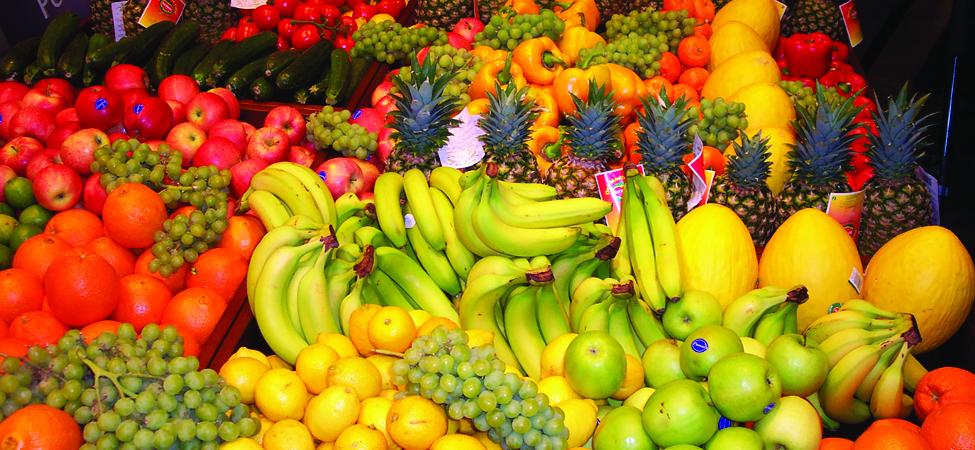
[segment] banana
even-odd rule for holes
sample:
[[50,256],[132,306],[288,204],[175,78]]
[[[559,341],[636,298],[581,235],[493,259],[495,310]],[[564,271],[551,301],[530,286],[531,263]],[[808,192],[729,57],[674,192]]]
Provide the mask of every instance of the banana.
[[455,168],[444,166],[438,166],[431,171],[429,179],[429,183],[430,187],[438,189],[446,195],[450,200],[452,204],[456,203],[462,191],[459,182],[460,178],[464,173]]
[[365,226],[353,231],[354,242],[361,247],[365,247],[367,245],[371,245],[375,247],[392,246],[391,244],[381,230],[373,226]]
[[652,237],[656,264],[657,278],[665,294],[672,302],[683,296],[683,255],[675,221],[669,208],[658,197],[647,182],[647,177],[635,172],[634,177],[637,191],[642,199]]
[[345,245],[351,243],[355,243],[355,238],[354,234],[358,229],[373,225],[374,220],[366,216],[353,216],[341,223],[336,231],[335,235],[338,241],[339,245]]
[[471,268],[476,261],[476,256],[464,246],[457,233],[454,222],[454,208],[447,194],[438,189],[431,189],[431,195],[437,215],[441,222],[441,226],[444,230],[445,242],[445,248],[444,252],[454,272],[462,279],[466,280]]
[[514,227],[523,228],[547,228],[573,226],[591,222],[602,218],[612,210],[612,204],[601,199],[589,197],[581,198],[568,198],[537,202],[512,191],[501,188],[494,189],[489,200],[495,213],[504,222]]
[[611,276],[618,279],[632,274],[633,272],[630,260],[628,239],[625,231],[626,227],[625,222],[625,214],[621,210],[617,224],[617,231],[614,233],[620,238],[620,244],[616,256],[613,257],[610,264],[611,272]]
[[[326,296],[328,303],[329,310],[338,324],[339,331],[343,330],[340,320],[340,310],[342,300],[349,294],[356,279],[356,274],[350,265],[347,270],[327,277],[327,292]],[[337,262],[334,257],[332,262]]]
[[314,343],[320,333],[341,333],[340,325],[330,306],[328,296],[328,280],[325,275],[325,267],[332,260],[337,243],[333,236],[326,236],[321,251],[311,269],[301,278],[298,288],[299,320],[305,339],[310,343]]
[[418,307],[425,310],[434,316],[445,317],[457,323],[459,319],[458,314],[449,300],[421,266],[400,250],[389,247],[375,248],[375,260],[376,266],[390,277],[415,302]]
[[873,344],[861,346],[853,350],[841,359],[829,372],[826,379],[819,392],[819,397],[825,413],[831,418],[842,423],[851,424],[858,424],[870,419],[871,413],[868,405],[854,397],[854,393],[888,348],[903,342],[903,336],[895,336],[886,340]]
[[339,197],[335,200],[336,212],[337,215],[336,220],[337,226],[339,226],[351,217],[358,215],[362,215],[366,202],[360,200],[356,194],[352,193],[346,193]]
[[609,315],[611,306],[615,303],[615,298],[589,306],[583,313],[580,322],[579,333],[596,330],[601,331],[608,332],[609,328]]
[[364,249],[357,244],[353,242],[340,245],[336,248],[336,258],[353,263],[357,261],[361,258],[363,250]]
[[402,212],[402,207],[404,196],[404,181],[402,176],[395,172],[385,172],[377,178],[374,188],[374,197],[377,220],[381,229],[393,245],[398,248],[404,247],[407,241],[404,216]]
[[807,327],[803,334],[817,342],[821,342],[829,336],[845,329],[852,328],[877,329],[888,328],[903,323],[903,319],[873,319],[860,311],[850,310],[841,310],[823,316],[816,320]]
[[571,298],[572,294],[585,279],[597,276],[599,269],[608,265],[607,263],[599,258],[595,258],[580,265],[572,273],[568,280],[564,285],[565,289],[565,298]]
[[[858,387],[854,394],[856,399],[866,402],[870,401],[875,387],[884,371],[892,365],[897,359],[905,343],[901,342],[899,344],[892,346],[885,351],[878,362],[867,375]],[[899,397],[897,399],[899,404]]]
[[871,388],[869,393],[870,411],[875,420],[890,418],[907,418],[913,411],[913,399],[904,393],[905,381],[905,366],[911,355],[911,348],[922,340],[917,330],[913,325],[911,330],[905,333],[905,342],[900,348],[893,362],[884,370]]
[[[304,255],[299,261],[293,274],[289,281],[285,285],[285,293],[288,316],[293,329],[303,336],[306,342],[309,342],[309,337],[304,335],[304,331],[301,325],[300,318],[300,311],[299,288],[301,279],[313,268],[321,251]],[[310,342],[314,342],[317,336],[313,336]]]
[[[571,332],[568,318],[565,313],[565,308],[561,299],[555,289],[553,284],[549,283],[538,287],[536,291],[536,301],[538,322],[536,326],[540,329],[545,343],[549,343],[560,336]],[[510,328],[505,329],[510,333]]]
[[422,170],[414,168],[407,171],[403,177],[405,195],[411,208],[415,224],[429,245],[438,251],[444,250],[445,242],[444,232],[434,207],[427,179]]
[[741,337],[752,336],[759,319],[766,314],[776,311],[779,306],[786,301],[803,302],[809,297],[806,288],[800,285],[790,288],[783,288],[772,286],[768,286],[750,291],[732,301],[725,309],[722,324],[736,332]]
[[411,298],[385,273],[378,269],[374,269],[367,278],[368,282],[375,288],[376,292],[379,296],[379,303],[385,306],[396,306],[409,311],[419,308],[413,303]]
[[[433,248],[426,240],[418,227],[411,227],[406,230],[410,244],[417,256],[417,260],[433,281],[444,291],[452,297],[460,293],[462,288],[458,277],[444,253]],[[411,213],[412,205],[408,203],[404,210],[407,214]]]
[[469,279],[474,279],[487,274],[497,274],[526,277],[525,273],[535,268],[528,259],[520,258],[512,259],[500,256],[484,257],[476,262],[469,275]]
[[483,172],[483,164],[477,164],[474,168],[463,173],[458,179],[458,184],[462,191],[470,188],[480,179]]
[[544,287],[538,286],[517,286],[509,293],[507,303],[503,315],[504,327],[507,333],[506,337],[513,352],[525,374],[534,379],[540,379],[541,368],[540,364],[542,351],[546,348],[547,341],[543,338],[539,325],[546,320],[540,320],[537,307],[538,291]]
[[901,317],[901,313],[887,311],[877,307],[870,302],[860,299],[851,299],[843,303],[839,310],[853,310],[858,311],[874,319],[897,319]]
[[[326,223],[311,188],[302,183],[294,176],[281,170],[269,170],[270,166],[255,174],[251,179],[251,186],[256,191],[267,191],[278,197],[286,204],[293,214],[302,214],[322,223]],[[248,201],[253,207],[253,193]]]
[[627,242],[629,246],[628,250],[631,260],[631,266],[641,292],[642,299],[648,303],[657,315],[661,315],[666,308],[665,294],[657,278],[657,272],[651,232],[643,204],[639,197],[634,177],[627,177],[624,190],[621,206],[627,217],[626,224]]
[[247,296],[250,306],[253,312],[255,289],[259,278],[265,267],[268,258],[277,248],[295,246],[308,240],[317,234],[317,230],[300,229],[293,226],[282,226],[270,230],[264,235],[254,250],[249,261],[246,283]]
[[304,215],[293,215],[287,220],[286,220],[282,226],[289,226],[308,231],[314,231],[329,232],[331,235],[331,229],[320,223]]
[[784,333],[786,324],[790,315],[795,315],[799,304],[792,302],[785,302],[775,312],[767,314],[761,317],[755,328],[755,331],[752,337],[760,342],[767,347],[773,340]]
[[364,278],[359,278],[355,283],[347,295],[341,300],[339,317],[343,332],[348,337],[350,330],[349,328],[350,318],[355,309],[365,304],[363,293],[363,289],[366,282]]
[[502,297],[513,287],[526,285],[528,281],[525,269],[518,267],[509,258],[497,256],[487,256],[476,262],[467,280],[467,284],[458,304],[459,316],[459,325],[465,329],[481,329],[495,333],[494,344],[497,356],[506,363],[519,368],[520,364],[500,329],[496,308]]
[[823,410],[819,397],[818,391],[816,391],[805,398],[813,405],[813,406],[817,411],[820,417],[824,429],[831,431],[835,431],[839,429],[840,423],[828,417]]
[[[582,253],[575,254],[561,253],[555,257],[552,266],[556,290],[561,298],[571,299],[574,292],[570,288],[574,272],[581,266],[591,261],[597,260],[597,264],[609,259],[614,255],[617,250],[619,241],[613,235],[605,235],[598,238],[594,245],[587,246],[588,250]],[[581,284],[581,279],[576,281]],[[564,305],[567,309],[569,304]]]
[[584,279],[573,293],[571,300],[569,310],[570,314],[570,328],[572,332],[578,332],[581,317],[586,308],[594,304],[606,301],[611,295],[613,288],[613,283],[609,280],[594,277]]
[[553,187],[545,184],[537,183],[522,183],[499,180],[499,185],[511,191],[529,199],[541,202],[555,199],[557,196],[557,190]]
[[287,161],[283,161],[272,164],[266,168],[273,171],[277,170],[289,174],[305,187],[311,194],[317,209],[321,215],[323,224],[337,227],[337,212],[334,200],[328,187],[320,175],[308,167],[303,165]]
[[820,347],[827,356],[828,362],[830,368],[834,367],[844,356],[854,349],[858,347],[891,338],[891,337],[906,330],[902,327],[894,327],[890,328],[877,330],[869,330],[861,328],[853,328],[840,331],[832,335],[820,343]]
[[472,219],[480,203],[484,186],[486,182],[485,177],[480,176],[484,168],[480,168],[473,171],[464,173],[465,177],[472,173],[478,175],[473,180],[471,185],[463,190],[458,200],[454,205],[454,223],[458,237],[467,249],[481,257],[502,255],[490,247],[480,238],[475,230]]
[[915,391],[916,387],[920,380],[928,371],[913,355],[909,355],[904,365],[905,385],[908,391],[913,392]]
[[637,347],[637,340],[632,331],[628,314],[628,303],[636,300],[630,299],[619,299],[613,301],[609,311],[608,330],[609,334],[615,338],[621,345],[626,353],[640,359],[642,356]]
[[248,206],[258,217],[268,231],[281,226],[294,214],[292,212],[282,200],[269,191],[259,190],[255,190],[248,196]]
[[664,329],[658,317],[650,312],[650,308],[646,303],[639,299],[635,299],[628,303],[627,307],[630,320],[636,335],[644,347],[648,347],[655,342],[661,339],[666,339],[671,338]]

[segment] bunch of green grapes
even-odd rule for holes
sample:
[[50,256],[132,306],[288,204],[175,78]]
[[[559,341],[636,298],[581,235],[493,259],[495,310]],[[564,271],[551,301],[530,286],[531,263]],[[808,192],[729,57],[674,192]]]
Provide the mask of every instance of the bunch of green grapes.
[[506,364],[495,356],[494,346],[488,345],[472,348],[468,347],[466,333],[459,329],[448,330],[440,325],[429,335],[417,338],[404,354],[404,358],[392,364],[392,383],[406,388],[398,396],[419,395],[445,407],[449,417],[455,420],[470,419],[477,430],[486,432],[492,441],[513,449],[567,449],[568,431],[564,424],[564,413],[558,408],[550,405],[547,395],[538,393],[538,387],[534,381],[523,379],[515,373],[505,373]]
[[139,336],[130,323],[119,325],[116,333],[106,331],[87,344],[79,330],[70,330],[56,344],[45,347],[32,346],[24,358],[5,357],[0,366],[5,374],[0,379],[0,420],[31,404],[44,404],[70,413],[83,429],[84,444],[80,450],[115,450],[184,449],[218,450],[220,443],[254,435],[260,430],[260,422],[250,416],[250,408],[241,403],[241,393],[211,369],[200,370],[198,361],[194,356],[184,357],[183,339],[172,325],[162,328],[155,324],[146,325]]
[[606,44],[599,43],[592,47],[580,50],[576,66],[584,69],[598,64],[613,63],[629,68],[642,78],[646,79],[657,75],[660,67],[659,60],[663,52],[669,51],[668,38],[662,34],[656,35],[639,35],[633,33]]
[[523,41],[543,36],[548,37],[557,43],[560,39],[565,28],[565,22],[554,14],[551,9],[542,9],[539,14],[514,14],[510,16],[493,15],[482,31],[474,36],[473,46],[487,45],[495,49],[513,50]]
[[[459,98],[462,104],[466,104],[471,101],[468,91],[470,84],[483,65],[479,57],[472,56],[470,51],[459,49],[449,45],[429,46],[429,52],[426,57],[436,61],[436,77],[449,73],[455,74],[445,88],[445,94]],[[409,83],[412,77],[412,71],[401,69],[395,76]],[[399,89],[394,86],[389,92],[398,93]]]
[[331,106],[325,106],[321,112],[310,115],[307,125],[307,139],[313,142],[317,150],[324,150],[333,149],[340,152],[347,157],[354,157],[364,161],[375,153],[378,147],[378,134],[373,132],[368,132],[366,128],[358,124],[348,123],[352,113],[348,110],[336,110]]
[[[801,81],[795,80],[791,81],[783,80],[778,83],[789,96],[795,106],[806,109],[810,114],[814,114],[818,106],[818,102],[816,94],[816,89],[804,85]],[[832,103],[845,100],[839,93],[837,87],[827,87],[824,94],[828,102]]]
[[723,151],[728,147],[729,143],[738,137],[741,130],[745,130],[748,126],[745,111],[745,104],[737,102],[727,102],[720,97],[713,100],[702,98],[700,102],[700,107],[693,106],[687,110],[691,118],[701,117],[696,123],[689,128],[690,135],[697,133],[705,144]]
[[379,22],[369,21],[362,25],[351,37],[356,41],[349,55],[353,58],[363,58],[392,64],[398,61],[408,63],[411,55],[420,49],[432,45],[443,45],[449,41],[446,32],[433,27],[422,27],[416,28],[406,27],[394,21],[387,21]]
[[171,179],[176,179],[182,171],[181,165],[183,156],[179,150],[172,150],[168,144],[162,142],[154,152],[146,143],[141,143],[136,139],[121,140],[120,138],[108,146],[100,147],[93,152],[94,161],[90,165],[91,173],[101,173],[100,182],[101,186],[109,193],[119,186],[126,183],[141,183],[157,191],[164,187],[167,176]]
[[632,11],[626,16],[617,14],[605,23],[606,29],[605,35],[609,43],[634,34],[639,35],[651,35],[664,37],[662,44],[667,44],[669,49],[673,49],[675,53],[680,42],[684,37],[693,35],[697,20],[689,17],[689,10],[671,11],[653,11],[647,9],[642,11],[636,10]]
[[167,277],[178,269],[185,263],[194,263],[200,255],[215,246],[228,226],[228,190],[231,179],[230,170],[221,170],[215,166],[191,167],[174,179],[175,183],[166,185],[159,195],[170,210],[184,203],[196,208],[187,215],[180,214],[163,222],[163,229],[154,234],[155,243],[151,248],[153,258],[147,266],[151,272],[159,272],[163,277]]

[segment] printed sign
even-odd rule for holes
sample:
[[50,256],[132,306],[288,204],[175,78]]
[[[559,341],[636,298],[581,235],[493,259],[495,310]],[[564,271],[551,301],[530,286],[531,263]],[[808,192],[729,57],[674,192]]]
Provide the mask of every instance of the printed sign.
[[[622,169],[617,169],[599,173],[595,175],[600,196],[602,200],[612,203],[613,207],[610,213],[606,215],[607,224],[616,234],[620,234],[617,231],[621,209],[621,202],[625,181],[624,173]],[[644,170],[642,165],[638,165],[637,168],[643,175]]]
[[831,193],[827,207],[826,214],[837,220],[844,228],[852,238],[856,242],[860,226],[864,195],[863,191],[848,193]]
[[788,6],[784,3],[776,0],[772,0],[779,12],[780,18],[780,21],[783,16]]
[[154,24],[165,21],[178,22],[185,7],[185,0],[150,0],[146,6],[138,22],[142,27],[148,27]]
[[853,0],[851,0],[839,6],[840,8],[851,46],[855,46],[862,42],[863,38],[862,32],[858,18],[856,8]]
[[687,164],[691,173],[690,176],[692,184],[692,192],[687,204],[688,210],[690,210],[702,203],[709,188],[709,184],[707,180],[703,162],[703,142],[696,133],[692,150],[695,157]]

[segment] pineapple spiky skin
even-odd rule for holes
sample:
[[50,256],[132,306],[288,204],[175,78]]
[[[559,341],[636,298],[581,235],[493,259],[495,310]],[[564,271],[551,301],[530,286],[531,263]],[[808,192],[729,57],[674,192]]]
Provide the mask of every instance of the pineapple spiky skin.
[[488,110],[477,123],[485,133],[478,138],[483,144],[486,158],[484,162],[493,163],[499,166],[498,179],[515,182],[540,182],[537,161],[527,144],[531,137],[531,127],[538,115],[531,103],[524,101],[528,88],[516,89],[515,83],[510,83],[503,88],[497,82],[494,91],[488,93]]
[[640,154],[645,174],[657,177],[664,186],[667,196],[667,201],[675,220],[680,220],[688,211],[688,202],[692,193],[691,181],[681,168],[683,156],[691,150],[693,140],[688,131],[693,122],[686,113],[686,99],[683,97],[671,102],[664,93],[662,104],[643,98],[644,112],[636,114],[641,130],[637,133],[636,151]]
[[416,7],[416,21],[418,23],[448,31],[453,29],[460,19],[470,17],[474,17],[474,2],[467,0],[418,0]]
[[126,36],[135,36],[145,28],[138,23],[145,9],[148,4],[148,0],[127,0],[122,9],[122,15],[124,31]]
[[559,198],[582,197],[592,197],[599,198],[599,189],[594,175],[610,170],[606,161],[581,158],[573,154],[565,153],[553,162],[545,174],[545,183],[554,186],[559,194]]
[[91,21],[93,32],[105,34],[114,39],[115,34],[113,24],[113,17],[111,9],[111,0],[91,0]]
[[764,247],[775,230],[779,212],[778,201],[766,183],[771,171],[770,152],[768,145],[768,138],[762,139],[760,135],[754,139],[742,134],[741,143],[733,142],[735,154],[729,157],[725,174],[717,177],[713,184],[710,196],[710,202],[723,205],[733,210],[745,224],[757,248]]
[[786,11],[781,21],[781,35],[787,37],[797,33],[803,33],[822,32],[834,40],[843,42],[847,41],[841,10],[830,0],[798,0],[790,7]]
[[190,0],[184,10],[182,20],[190,20],[200,24],[201,33],[199,39],[202,42],[216,43],[227,29],[236,26],[239,18],[238,12],[230,6],[230,0]]

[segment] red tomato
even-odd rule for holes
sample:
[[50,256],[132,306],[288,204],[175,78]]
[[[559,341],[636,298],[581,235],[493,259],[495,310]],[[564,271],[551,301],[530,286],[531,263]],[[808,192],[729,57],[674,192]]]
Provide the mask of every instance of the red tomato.
[[867,156],[862,153],[855,153],[852,158],[852,163],[856,171],[860,172],[870,167],[866,164],[871,161]]
[[252,23],[246,23],[239,27],[235,38],[236,41],[239,42],[260,32],[256,25]]
[[248,17],[244,17],[239,20],[238,23],[237,27],[239,28],[243,25],[247,23],[253,23],[253,19],[251,15],[246,16]]
[[298,21],[309,21],[317,23],[321,23],[321,12],[319,6],[308,3],[300,3],[295,12],[294,19]]
[[356,4],[360,3],[364,0],[345,0],[345,6],[347,6],[349,8],[354,8]]
[[396,0],[382,0],[376,5],[377,13],[388,14],[396,18],[400,13],[402,8],[399,6],[399,2]]
[[323,3],[329,5],[333,6],[338,7],[344,6],[346,4],[345,0],[323,0]]
[[277,26],[277,31],[279,36],[290,40],[297,27],[291,23],[293,19],[287,18],[280,20]]
[[333,40],[333,43],[336,48],[341,48],[347,51],[351,51],[355,43],[355,41],[350,38],[346,37],[338,37]]
[[338,18],[342,16],[341,10],[337,7],[333,5],[326,4],[320,6],[320,13],[324,23],[329,25],[337,23]]
[[373,5],[363,2],[356,4],[353,8],[353,12],[352,16],[355,18],[363,18],[368,21],[370,19],[377,13],[377,7]]
[[346,29],[349,34],[350,34],[358,30],[358,25],[354,18],[350,16],[341,16],[339,19],[339,26]]
[[276,45],[278,50],[287,50],[292,48],[292,46],[290,40],[279,35],[277,38],[277,41]]
[[237,29],[236,27],[232,27],[227,30],[221,35],[220,40],[225,40],[227,39],[236,40],[236,35]]
[[321,37],[317,26],[310,24],[305,24],[298,28],[291,37],[291,42],[295,49],[305,50],[315,44]]
[[299,3],[298,0],[274,0],[274,6],[278,11],[282,18],[292,18]]
[[268,5],[262,5],[255,9],[252,16],[255,25],[262,31],[267,31],[274,30],[281,18],[279,11],[272,6]]

